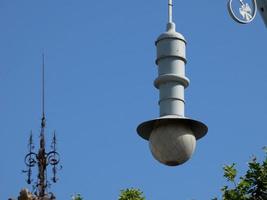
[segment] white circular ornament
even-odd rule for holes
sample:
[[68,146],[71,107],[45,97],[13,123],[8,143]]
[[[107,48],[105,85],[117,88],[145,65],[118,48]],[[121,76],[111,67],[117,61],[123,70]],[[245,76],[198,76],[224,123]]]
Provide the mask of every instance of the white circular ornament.
[[[244,0],[234,0],[229,0],[228,5],[228,10],[231,17],[237,22],[242,24],[246,24],[252,22],[254,19],[256,15],[257,11],[257,4],[256,0],[251,0],[251,4],[244,2]],[[239,1],[240,6],[237,10],[237,8],[234,9],[234,6],[236,6],[237,2],[238,1]],[[236,12],[238,11],[239,13]]]

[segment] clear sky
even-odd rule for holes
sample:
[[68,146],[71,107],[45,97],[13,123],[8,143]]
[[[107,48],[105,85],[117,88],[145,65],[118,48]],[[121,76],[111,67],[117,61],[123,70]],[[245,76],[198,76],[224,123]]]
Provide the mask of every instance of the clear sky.
[[230,19],[226,7],[227,1],[196,1],[174,0],[174,19],[178,31],[184,35],[188,42],[187,49],[188,62],[186,72],[192,83],[186,90],[186,116],[205,122],[209,128],[207,136],[197,142],[196,151],[191,160],[179,167],[167,167],[154,160],[149,150],[148,143],[137,135],[136,128],[140,122],[158,117],[158,92],[153,86],[153,81],[157,75],[154,40],[165,30],[167,19],[167,0],[136,0],[132,1],[114,0],[91,1],[85,0],[23,0],[0,0],[0,140],[0,199],[17,196],[21,188],[26,187],[26,176],[20,172],[25,168],[23,159],[27,152],[27,141],[32,129],[37,148],[41,116],[41,55],[44,48],[46,56],[46,88],[47,138],[49,143],[53,130],[57,130],[58,140],[58,149],[61,154],[63,170],[59,172],[59,182],[51,188],[59,200],[68,200],[73,193],[81,193],[86,200],[116,200],[121,189],[129,187],[137,187],[143,190],[148,200],[206,200],[220,194],[220,188],[225,182],[223,178],[222,165],[237,162],[241,171],[245,171],[247,161],[252,154],[263,156],[261,148],[267,144],[266,128],[267,112],[267,64],[266,60],[267,38],[267,31],[259,15],[250,25],[238,25]]

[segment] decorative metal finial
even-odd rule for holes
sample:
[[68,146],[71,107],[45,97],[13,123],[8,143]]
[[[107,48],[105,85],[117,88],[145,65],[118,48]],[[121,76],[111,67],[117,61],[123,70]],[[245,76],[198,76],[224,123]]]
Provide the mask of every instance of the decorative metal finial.
[[[231,17],[237,22],[243,24],[247,24],[253,21],[256,16],[257,12],[257,1],[255,0],[251,0],[251,3],[245,3],[244,0],[229,0],[228,5],[228,10]],[[239,1],[239,3],[240,7],[236,8],[236,7]],[[252,4],[252,9],[251,7]],[[236,12],[238,11],[239,13]]]
[[[52,182],[56,183],[58,179],[57,179],[56,175],[58,170],[62,168],[58,166],[60,161],[59,153],[56,150],[56,135],[54,131],[54,133],[51,145],[51,150],[48,152],[46,152],[45,137],[46,118],[45,117],[45,97],[45,92],[44,59],[44,53],[42,56],[43,60],[42,61],[42,114],[41,125],[40,138],[39,149],[37,153],[34,152],[33,137],[31,132],[28,145],[29,153],[25,157],[24,161],[28,169],[22,172],[27,173],[27,183],[31,185],[33,180],[32,177],[32,168],[36,166],[38,170],[36,182],[33,185],[33,189],[37,197],[42,197],[47,196],[47,188],[51,185],[47,179],[47,167],[50,165],[52,168],[52,179],[51,177]],[[50,195],[53,196],[55,195]]]

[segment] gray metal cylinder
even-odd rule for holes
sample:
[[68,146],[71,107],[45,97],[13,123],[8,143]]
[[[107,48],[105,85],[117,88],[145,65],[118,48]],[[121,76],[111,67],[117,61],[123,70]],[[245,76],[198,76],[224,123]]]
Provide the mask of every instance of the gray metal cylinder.
[[175,23],[171,22],[167,24],[167,31],[161,35],[159,37],[156,42],[157,52],[157,56],[156,63],[158,66],[158,76],[154,82],[155,87],[159,90],[160,94],[159,96],[160,116],[175,115],[180,117],[184,117],[185,113],[184,107],[185,107],[184,93],[184,89],[189,86],[189,79],[185,75],[186,53],[186,42],[184,37],[179,33],[175,32]]
[[150,149],[155,159],[164,164],[170,166],[174,166],[179,165],[187,161],[193,153],[196,145],[196,141],[204,136],[208,132],[208,127],[203,123],[199,121],[185,117],[185,103],[184,92],[185,88],[189,86],[189,79],[185,76],[186,54],[186,41],[182,34],[175,31],[175,25],[172,21],[172,0],[169,0],[168,9],[169,7],[169,20],[167,26],[167,31],[160,35],[156,41],[157,53],[156,63],[158,66],[158,76],[154,82],[154,86],[159,90],[159,95],[160,117],[143,122],[137,126],[137,133],[144,139],[149,141]]

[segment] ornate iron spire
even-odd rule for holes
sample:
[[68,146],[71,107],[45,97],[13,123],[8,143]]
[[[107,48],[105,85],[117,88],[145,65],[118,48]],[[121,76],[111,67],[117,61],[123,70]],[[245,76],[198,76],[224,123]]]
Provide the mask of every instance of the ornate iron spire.
[[[56,176],[58,169],[60,169],[59,163],[60,159],[59,154],[56,149],[56,135],[54,131],[54,133],[51,145],[51,150],[48,152],[46,152],[45,137],[46,120],[45,115],[45,62],[44,53],[42,56],[42,112],[41,127],[40,136],[39,149],[37,153],[33,152],[34,148],[32,132],[30,135],[29,142],[28,146],[29,152],[25,157],[24,161],[28,169],[22,172],[27,173],[27,183],[31,185],[33,181],[32,176],[32,172],[33,168],[37,166],[37,177],[33,184],[34,193],[39,199],[48,195],[47,188],[51,185],[47,178],[47,167],[50,165],[52,169],[52,177],[51,179],[54,184],[58,180]],[[53,194],[50,199],[55,198]]]

